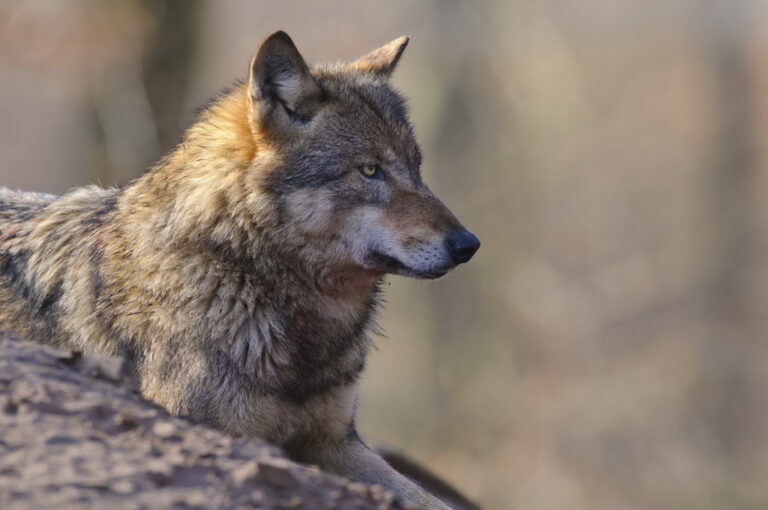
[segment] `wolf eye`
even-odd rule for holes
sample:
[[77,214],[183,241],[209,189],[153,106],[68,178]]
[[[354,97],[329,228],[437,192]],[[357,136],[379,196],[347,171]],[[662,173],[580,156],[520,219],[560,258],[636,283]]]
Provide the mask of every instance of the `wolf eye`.
[[384,173],[380,165],[376,164],[367,164],[359,167],[358,168],[361,174],[367,178],[376,179],[384,179]]

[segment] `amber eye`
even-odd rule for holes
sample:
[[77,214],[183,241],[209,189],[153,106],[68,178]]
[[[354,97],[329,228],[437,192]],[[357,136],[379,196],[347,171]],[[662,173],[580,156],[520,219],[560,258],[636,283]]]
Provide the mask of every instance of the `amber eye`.
[[377,164],[365,164],[358,168],[361,174],[368,178],[375,179],[384,179],[384,173],[381,167]]

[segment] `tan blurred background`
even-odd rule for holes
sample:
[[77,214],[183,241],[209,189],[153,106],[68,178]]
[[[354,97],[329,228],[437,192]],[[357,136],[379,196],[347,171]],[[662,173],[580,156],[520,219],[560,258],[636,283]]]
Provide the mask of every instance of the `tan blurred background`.
[[380,339],[366,375],[360,421],[363,436],[389,442],[415,456],[489,508],[533,510],[768,509],[768,271],[765,266],[768,245],[768,3],[761,1],[538,0],[384,2],[209,0],[0,0],[0,184],[54,193],[95,181],[109,186],[130,179],[175,143],[197,105],[243,73],[259,40],[276,29],[288,30],[308,60],[354,58],[398,35],[413,36],[394,81],[411,99],[412,117],[424,151],[426,180],[484,243],[472,263],[437,283],[392,279],[381,323],[388,336]]

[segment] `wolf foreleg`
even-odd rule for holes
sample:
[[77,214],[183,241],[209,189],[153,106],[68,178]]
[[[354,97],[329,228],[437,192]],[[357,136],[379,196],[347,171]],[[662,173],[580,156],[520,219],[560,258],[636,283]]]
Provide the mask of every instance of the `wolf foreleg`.
[[316,464],[325,470],[363,482],[379,485],[394,492],[403,502],[425,510],[450,510],[449,507],[423,489],[417,484],[395,470],[379,455],[368,447],[358,437],[346,437],[339,441],[328,443],[320,447],[314,447],[304,461]]

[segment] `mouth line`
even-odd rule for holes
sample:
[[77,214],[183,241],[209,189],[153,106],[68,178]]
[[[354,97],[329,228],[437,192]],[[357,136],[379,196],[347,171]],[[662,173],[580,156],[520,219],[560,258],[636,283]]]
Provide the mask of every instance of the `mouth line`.
[[440,278],[448,273],[448,269],[443,271],[427,272],[410,272],[405,276],[412,276],[417,278],[426,279],[436,279]]
[[368,257],[375,264],[385,268],[389,272],[403,276],[425,279],[437,279],[447,274],[452,267],[430,271],[420,271],[410,267],[403,263],[397,258],[378,252],[374,252]]
[[392,270],[402,271],[403,270],[409,270],[409,268],[398,259],[377,251],[376,251],[369,254],[369,259],[376,265]]

